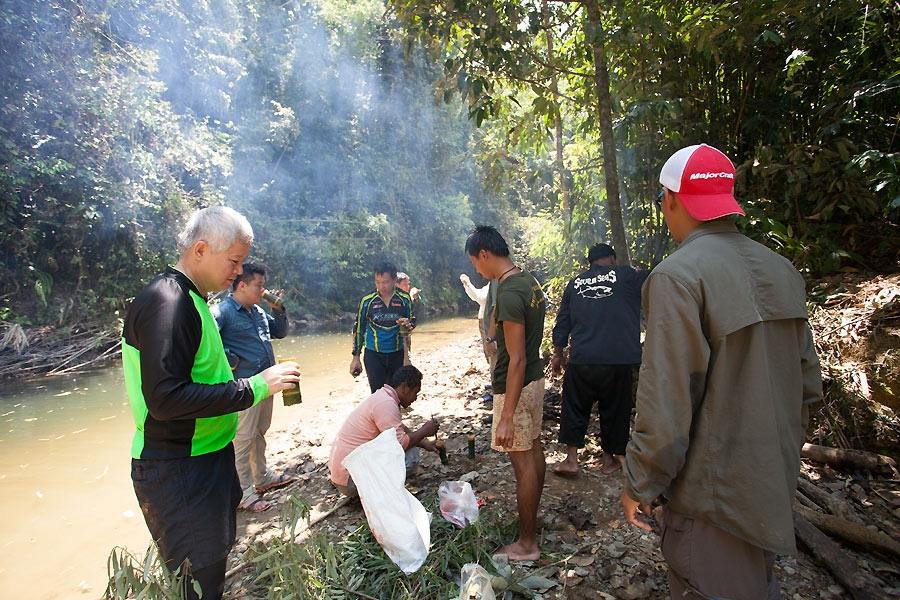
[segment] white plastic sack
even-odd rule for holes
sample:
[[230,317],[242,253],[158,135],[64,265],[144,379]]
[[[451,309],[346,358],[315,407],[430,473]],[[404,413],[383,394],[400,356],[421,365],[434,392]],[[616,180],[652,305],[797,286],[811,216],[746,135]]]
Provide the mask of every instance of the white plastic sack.
[[492,587],[492,579],[488,572],[480,565],[473,563],[467,563],[462,567],[459,600],[497,600]]
[[474,523],[478,520],[479,510],[476,498],[469,482],[461,481],[444,481],[439,488],[439,504],[441,513],[445,519],[457,526],[463,528],[470,524]]
[[359,446],[341,461],[355,484],[372,533],[389,557],[404,573],[411,574],[418,570],[426,560],[430,545],[430,529],[431,515],[424,507],[405,487],[406,468],[403,447],[398,443],[396,429],[388,429],[373,440]]

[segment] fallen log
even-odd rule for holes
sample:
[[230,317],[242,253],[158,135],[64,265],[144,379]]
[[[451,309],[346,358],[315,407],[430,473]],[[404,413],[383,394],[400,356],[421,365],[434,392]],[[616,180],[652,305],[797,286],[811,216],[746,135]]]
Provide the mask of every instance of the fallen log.
[[798,478],[798,489],[807,497],[812,500],[819,506],[826,511],[838,517],[851,521],[859,521],[854,513],[852,508],[840,500],[835,495],[824,490],[807,479],[802,476]]
[[[108,360],[121,353],[121,341],[116,341],[101,354],[91,359],[81,363],[52,373],[54,375],[69,374],[83,369],[88,366],[104,360]],[[49,372],[47,376],[52,375]]]
[[888,597],[878,589],[883,587],[875,577],[858,568],[837,543],[829,538],[801,515],[794,512],[794,526],[797,537],[807,549],[812,556],[825,565],[835,578],[850,594],[856,600],[876,600]]
[[873,531],[859,524],[848,521],[839,517],[819,513],[799,505],[795,505],[794,510],[817,527],[844,540],[862,547],[868,550],[875,550],[900,557],[900,543],[881,532]]
[[805,443],[801,450],[801,457],[809,459],[819,463],[826,464],[837,467],[847,467],[871,471],[896,472],[897,468],[896,462],[889,457],[864,451],[835,448]]
[[815,502],[806,495],[802,490],[798,489],[795,496],[796,501],[801,505],[811,510],[816,510],[821,508],[820,505]]

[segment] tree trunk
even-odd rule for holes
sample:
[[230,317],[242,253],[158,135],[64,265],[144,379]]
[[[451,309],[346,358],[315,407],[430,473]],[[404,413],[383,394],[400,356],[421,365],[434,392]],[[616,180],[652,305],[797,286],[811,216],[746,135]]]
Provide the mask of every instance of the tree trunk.
[[849,521],[859,521],[851,507],[843,502],[836,496],[820,488],[802,475],[798,479],[798,488],[808,497],[824,510],[836,516]]
[[611,114],[612,102],[610,90],[608,67],[605,45],[605,34],[601,21],[601,12],[598,0],[586,0],[584,4],[588,15],[588,24],[586,35],[592,49],[594,66],[594,81],[596,93],[601,142],[603,151],[604,176],[608,202],[610,226],[613,244],[619,264],[630,264],[630,259],[620,198],[616,150]]
[[[556,159],[553,163],[559,179],[559,188],[561,204],[564,214],[564,229],[565,241],[568,242],[571,238],[572,211],[569,187],[565,169],[563,145],[563,128],[561,118],[561,109],[554,117]],[[548,0],[542,0],[542,12],[547,54],[547,63],[552,65],[554,58],[554,45],[550,22]],[[554,95],[557,102],[559,102],[558,75],[555,71],[551,70],[550,88]]]

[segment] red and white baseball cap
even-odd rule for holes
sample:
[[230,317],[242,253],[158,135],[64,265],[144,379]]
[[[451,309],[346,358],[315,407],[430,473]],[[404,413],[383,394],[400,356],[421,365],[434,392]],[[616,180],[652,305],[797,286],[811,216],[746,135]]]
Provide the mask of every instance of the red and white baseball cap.
[[737,202],[733,193],[735,174],[734,166],[728,157],[717,149],[705,144],[684,147],[674,153],[665,163],[660,174],[659,181],[666,188],[677,193],[678,198],[690,216],[700,221],[707,221],[734,214],[745,215],[744,211]]

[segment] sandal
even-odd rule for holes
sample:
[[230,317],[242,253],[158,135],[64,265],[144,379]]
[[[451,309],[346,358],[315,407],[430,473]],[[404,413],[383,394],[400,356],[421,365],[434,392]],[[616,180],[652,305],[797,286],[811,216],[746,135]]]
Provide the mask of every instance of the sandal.
[[279,474],[267,483],[255,487],[256,494],[263,494],[266,492],[286,486],[294,482],[297,478],[287,476],[283,474]]
[[238,510],[241,510],[253,513],[261,513],[273,507],[271,503],[261,498],[258,494],[254,494],[243,500],[241,502],[238,506]]

